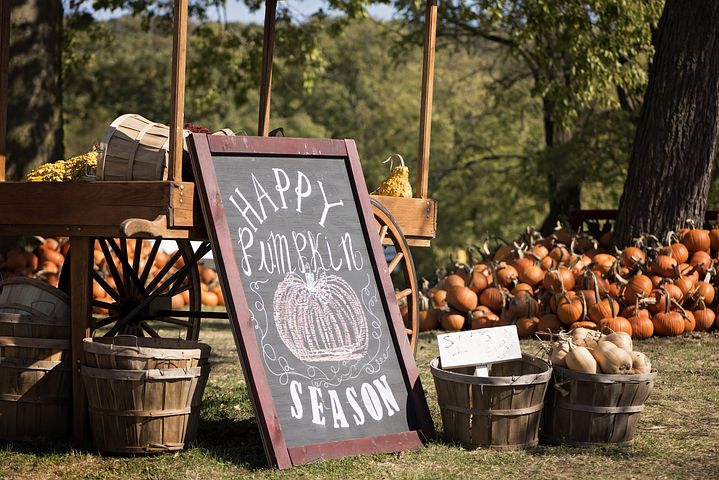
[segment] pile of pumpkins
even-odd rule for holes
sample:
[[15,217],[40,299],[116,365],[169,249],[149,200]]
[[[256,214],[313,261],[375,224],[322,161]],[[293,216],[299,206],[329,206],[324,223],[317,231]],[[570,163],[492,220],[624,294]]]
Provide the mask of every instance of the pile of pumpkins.
[[594,330],[578,327],[569,334],[561,333],[554,337],[548,347],[549,359],[553,366],[561,366],[580,373],[621,375],[644,374],[650,373],[652,369],[650,360],[644,353],[633,350],[633,342],[631,336],[624,332],[618,332],[607,334]]
[[668,235],[664,242],[650,235],[636,239],[635,244],[620,250],[610,250],[611,233],[603,235],[598,241],[561,227],[545,239],[530,227],[514,242],[501,244],[492,252],[487,247],[470,249],[469,264],[455,264],[449,274],[439,275],[437,284],[420,295],[420,330],[440,328],[450,331],[516,324],[520,337],[530,337],[536,334],[552,334],[581,327],[606,333],[624,332],[637,339],[654,336],[673,336],[692,331],[709,331],[719,327],[717,317],[716,268],[719,251],[719,229],[709,230],[689,228]]
[[[39,244],[34,248],[13,248],[0,255],[0,279],[18,276],[41,279],[53,286],[58,286],[60,273],[70,246],[66,238],[36,238]],[[200,272],[201,301],[204,306],[224,306],[224,298],[221,291],[217,274],[214,269],[198,264]],[[116,288],[115,281],[108,267],[106,257],[97,241],[94,246],[94,268],[111,288]],[[161,249],[157,253],[153,261],[148,278],[152,280],[170,260],[171,255]],[[93,299],[107,303],[114,302],[96,280],[93,283]],[[185,291],[172,297],[172,309],[180,309],[189,304],[189,292]],[[152,242],[142,241],[139,270],[143,270],[152,248]],[[127,239],[127,257],[133,260],[136,244],[135,239]],[[171,267],[163,277],[168,278],[183,265],[181,261]],[[117,270],[122,273],[122,262],[113,254],[112,260]],[[105,314],[107,310],[95,306],[94,313]]]

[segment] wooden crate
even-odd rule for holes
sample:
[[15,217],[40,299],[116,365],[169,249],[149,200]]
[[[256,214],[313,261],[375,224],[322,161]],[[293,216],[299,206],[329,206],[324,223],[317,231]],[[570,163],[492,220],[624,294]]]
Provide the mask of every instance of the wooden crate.
[[447,370],[440,369],[438,357],[430,364],[436,387],[446,439],[460,443],[466,448],[481,447],[502,450],[510,450],[530,447],[538,444],[538,432],[545,394],[552,370],[547,363],[539,359],[525,355],[521,359],[492,365],[488,377],[479,377],[472,375],[474,368]]
[[552,383],[546,398],[541,438],[549,443],[563,443],[571,445],[584,445],[605,444],[628,445],[633,442],[635,431],[646,401],[653,388],[654,380],[657,374],[656,370],[648,374],[628,375],[584,374],[558,366],[554,368]]

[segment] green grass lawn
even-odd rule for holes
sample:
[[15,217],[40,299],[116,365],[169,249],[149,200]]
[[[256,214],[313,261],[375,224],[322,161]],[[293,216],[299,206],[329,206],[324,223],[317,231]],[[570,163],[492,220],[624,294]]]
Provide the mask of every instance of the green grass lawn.
[[[577,448],[543,445],[523,451],[499,452],[480,449],[471,451],[442,440],[441,419],[428,363],[437,353],[435,334],[431,332],[421,335],[417,360],[439,438],[418,451],[328,461],[283,471],[268,468],[227,320],[208,320],[203,323],[201,339],[213,346],[212,361],[213,369],[205,392],[198,441],[184,452],[146,457],[108,457],[99,455],[94,449],[73,447],[70,443],[44,441],[0,443],[0,478],[48,479],[53,478],[151,478],[163,479],[208,478],[214,480],[229,478],[367,478],[470,478],[474,479],[615,478],[690,478],[719,479],[719,334],[694,334],[672,339],[654,339],[635,343],[635,349],[645,352],[659,371],[654,390],[647,403],[632,447],[605,447]],[[522,341],[523,351],[536,355],[540,349],[537,341]]]

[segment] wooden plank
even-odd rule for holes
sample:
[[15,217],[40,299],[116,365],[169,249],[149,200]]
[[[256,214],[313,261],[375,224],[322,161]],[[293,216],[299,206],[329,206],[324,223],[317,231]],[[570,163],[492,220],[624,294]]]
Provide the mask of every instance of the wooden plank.
[[139,218],[153,220],[159,215],[168,215],[170,227],[193,227],[198,224],[203,225],[199,216],[199,205],[195,203],[194,184],[190,183],[154,182],[105,182],[83,183],[46,183],[2,182],[0,186],[0,225],[11,227],[15,225],[64,225],[68,230],[65,235],[75,226],[101,226],[116,227],[125,220],[131,218]]
[[418,431],[411,431],[388,435],[311,445],[307,445],[288,449],[293,465],[300,465],[322,460],[336,459],[348,456],[371,454],[378,452],[396,452],[420,449],[423,445],[423,437]]
[[[120,225],[106,226],[88,226],[84,225],[70,226],[60,225],[30,224],[14,225],[0,224],[0,236],[27,236],[31,235],[52,236],[70,236],[68,235],[87,237],[122,237],[123,233]],[[204,228],[196,227],[198,228],[176,229],[169,228],[164,230],[160,236],[164,239],[175,239],[184,240],[188,239],[197,240],[207,240],[207,234]]]
[[437,10],[438,0],[427,0],[425,16],[425,33],[423,63],[422,90],[420,120],[419,148],[416,196],[424,199],[428,198],[429,161],[432,107],[436,39],[437,17]]
[[188,0],[174,0],[174,9],[173,45],[172,62],[172,82],[171,87],[172,95],[170,125],[170,143],[168,176],[170,180],[182,181],[183,130],[184,121],[185,78],[188,5]]
[[0,181],[5,181],[6,153],[7,120],[8,94],[9,51],[10,35],[10,22],[12,2],[3,0],[0,4]]
[[81,375],[81,369],[83,353],[83,339],[91,335],[90,327],[92,280],[90,274],[93,256],[92,250],[93,242],[89,237],[71,237],[71,276],[73,280],[71,293],[72,327],[72,336],[71,340],[72,350],[73,410],[73,430],[75,442],[83,442],[86,437],[89,424],[88,420],[87,403]]
[[400,227],[404,236],[410,239],[430,239],[435,238],[437,226],[437,202],[431,199],[415,198],[405,198],[373,195],[371,196],[377,200],[390,212]]
[[262,68],[261,76],[260,97],[258,128],[258,135],[263,136],[269,136],[271,93],[272,85],[273,53],[275,38],[276,5],[278,0],[266,0],[265,5],[264,36],[263,41]]

